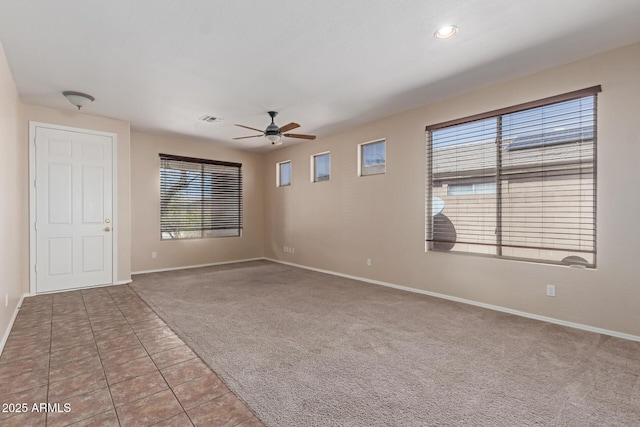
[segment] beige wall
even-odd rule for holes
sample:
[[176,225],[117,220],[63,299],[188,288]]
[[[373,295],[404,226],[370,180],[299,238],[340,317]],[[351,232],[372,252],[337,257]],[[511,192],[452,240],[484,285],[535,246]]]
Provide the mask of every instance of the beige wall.
[[[640,197],[637,190],[640,186],[640,134],[637,123],[640,112],[640,45],[634,45],[513,81],[504,83],[387,118],[311,142],[306,142],[270,153],[265,157],[265,256],[281,260],[444,294],[563,320],[640,336],[640,265],[638,261],[640,236]],[[598,99],[598,265],[595,271],[458,254],[424,252],[425,220],[425,126],[592,86],[600,84],[604,88]],[[357,144],[380,138],[387,139],[387,174],[357,177]],[[322,151],[331,151],[331,181],[312,184],[309,177],[309,156]],[[275,163],[292,159],[292,186],[280,188],[275,187]],[[555,284],[557,296],[553,298],[545,296],[546,284]],[[294,253],[284,253],[283,246],[295,248]],[[367,257],[372,259],[372,266],[366,266]]]
[[[22,239],[21,232],[25,223],[25,209],[21,192],[22,188],[26,186],[26,179],[20,166],[20,147],[22,143],[20,136],[19,126],[20,103],[14,81],[7,63],[2,45],[0,44],[0,180],[0,198],[1,202],[0,215],[0,340],[3,340],[12,316],[23,293],[26,280],[25,272],[21,267],[23,263],[22,257],[27,245],[26,241]],[[4,304],[8,297],[8,305]],[[0,349],[4,343],[0,342]]]
[[[66,110],[58,110],[44,107],[29,105],[24,105],[22,111],[22,120],[21,125],[24,133],[23,156],[21,164],[25,165],[23,173],[28,175],[28,131],[29,121],[45,123],[113,133],[117,134],[117,225],[118,231],[117,256],[118,270],[117,281],[128,281],[131,277],[131,226],[130,203],[130,127],[128,122],[90,115],[72,109]],[[28,226],[23,237],[28,243]],[[28,254],[26,267],[28,272]],[[29,291],[28,287],[25,292]]]
[[[310,142],[305,142],[264,155],[227,149],[205,142],[130,132],[127,122],[92,116],[74,111],[21,105],[13,79],[0,46],[0,177],[5,184],[1,190],[0,227],[3,237],[0,243],[0,332],[4,333],[21,294],[28,292],[28,121],[34,121],[111,132],[118,134],[118,280],[129,280],[130,272],[179,267],[254,258],[263,256],[416,288],[640,336],[640,266],[638,259],[640,197],[635,189],[640,188],[640,134],[635,123],[640,115],[639,101],[640,45],[635,45],[397,115]],[[598,84],[604,88],[599,96],[598,199],[598,269],[578,270],[565,267],[424,251],[425,125],[525,102]],[[159,152],[243,163],[244,177],[244,229],[242,238],[159,241]],[[381,138],[387,139],[387,172],[383,175],[357,177],[357,144]],[[331,181],[310,183],[310,155],[331,151]],[[292,186],[275,188],[275,163],[292,159]],[[545,297],[545,284],[556,284],[556,298]],[[284,253],[283,245],[296,249],[294,253]],[[5,294],[9,294],[9,308],[4,305]],[[157,251],[158,259],[151,259],[151,251]],[[373,260],[372,266],[366,266],[367,257]]]
[[[131,134],[132,192],[132,271],[136,272],[215,263],[246,259],[263,257],[263,187],[261,181],[263,176],[262,155],[258,154],[222,148],[210,143],[135,132]],[[244,212],[242,237],[174,240],[160,240],[160,200],[159,153],[242,163],[243,177],[243,194]],[[157,259],[150,258],[152,251],[157,253]]]

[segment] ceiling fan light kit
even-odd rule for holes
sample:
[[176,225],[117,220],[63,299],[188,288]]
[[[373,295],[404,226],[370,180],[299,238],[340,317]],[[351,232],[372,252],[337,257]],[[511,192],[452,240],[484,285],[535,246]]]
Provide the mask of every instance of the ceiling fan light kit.
[[286,137],[304,139],[313,140],[317,137],[314,135],[309,135],[284,133],[301,126],[297,123],[293,122],[281,127],[275,124],[274,120],[278,113],[274,111],[269,111],[268,113],[271,118],[271,122],[264,131],[244,125],[236,124],[236,126],[260,132],[262,134],[250,136],[232,138],[235,140],[259,137],[263,136],[273,145],[282,145],[282,136]]

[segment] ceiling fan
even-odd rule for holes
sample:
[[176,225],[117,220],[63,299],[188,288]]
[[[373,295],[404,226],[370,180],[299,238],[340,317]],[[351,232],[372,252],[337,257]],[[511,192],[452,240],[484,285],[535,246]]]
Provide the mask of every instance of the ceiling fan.
[[269,111],[268,113],[271,118],[271,122],[264,131],[252,127],[236,124],[236,126],[256,131],[262,133],[258,135],[232,138],[235,140],[259,137],[263,136],[274,145],[278,145],[282,144],[282,136],[287,137],[311,140],[313,140],[317,137],[314,135],[294,134],[286,132],[301,126],[299,124],[292,122],[282,127],[279,127],[273,122],[278,113],[274,111]]

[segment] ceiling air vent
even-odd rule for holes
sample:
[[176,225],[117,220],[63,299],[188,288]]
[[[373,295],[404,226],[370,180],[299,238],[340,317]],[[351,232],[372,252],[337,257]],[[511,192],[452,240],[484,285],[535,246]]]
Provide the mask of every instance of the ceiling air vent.
[[199,120],[209,123],[218,123],[222,121],[222,118],[208,115],[205,115],[201,117],[200,116]]

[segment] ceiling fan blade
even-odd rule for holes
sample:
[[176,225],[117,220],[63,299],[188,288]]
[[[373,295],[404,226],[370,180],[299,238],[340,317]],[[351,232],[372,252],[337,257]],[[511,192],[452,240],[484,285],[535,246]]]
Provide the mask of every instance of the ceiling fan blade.
[[241,137],[232,138],[233,140],[246,139],[250,138],[263,137],[264,135],[260,134],[262,135],[257,135]]
[[279,127],[279,131],[283,133],[287,132],[289,131],[300,127],[300,125],[294,122],[292,122],[280,128]]
[[317,139],[315,135],[293,134],[283,134],[283,136],[287,137],[304,139],[311,140]]
[[251,127],[245,126],[246,125],[235,124],[235,126],[236,126],[252,130],[263,133],[265,132],[262,130]]

